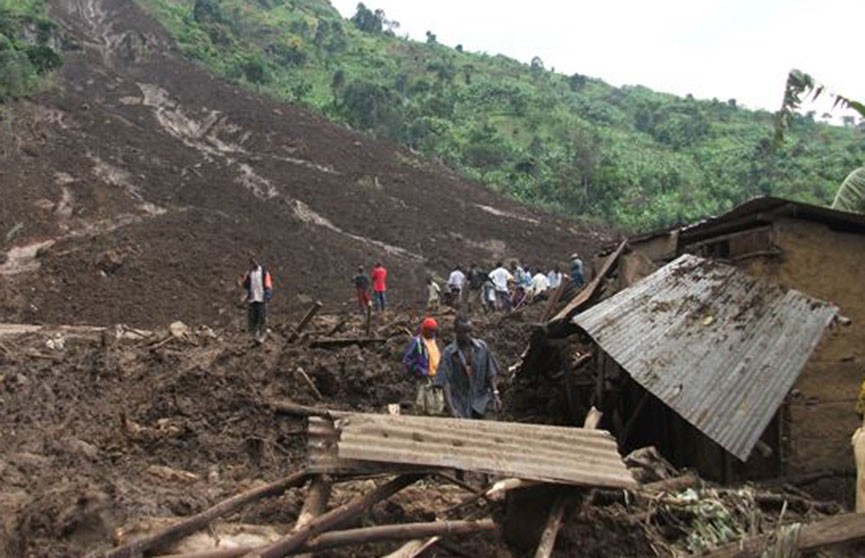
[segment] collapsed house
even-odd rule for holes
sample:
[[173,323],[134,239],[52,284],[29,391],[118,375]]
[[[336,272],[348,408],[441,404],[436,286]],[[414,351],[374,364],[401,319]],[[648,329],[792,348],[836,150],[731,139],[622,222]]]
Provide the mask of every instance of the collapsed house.
[[[688,226],[670,228],[631,238],[596,263],[597,274],[585,289],[572,298],[535,334],[522,371],[554,370],[563,381],[571,413],[570,422],[580,422],[591,405],[605,413],[601,426],[615,434],[622,451],[653,444],[677,465],[696,467],[705,477],[727,480],[854,469],[849,436],[858,425],[854,407],[863,375],[865,305],[859,292],[865,261],[865,217],[776,198],[760,198],[741,205],[725,215]],[[563,341],[578,331],[585,345],[577,356],[561,355]]]

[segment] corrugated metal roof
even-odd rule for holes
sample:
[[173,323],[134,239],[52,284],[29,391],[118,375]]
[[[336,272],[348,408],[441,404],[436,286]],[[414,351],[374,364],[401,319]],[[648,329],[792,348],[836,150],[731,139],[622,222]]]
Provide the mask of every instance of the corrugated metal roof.
[[636,284],[576,316],[573,322],[584,330],[637,382],[668,405],[686,420],[741,460],[746,460],[837,311],[834,306],[755,278],[731,266],[689,255],[684,255]]
[[353,414],[338,420],[336,427],[339,433],[337,445],[339,462],[344,460],[393,464],[423,468],[452,468],[541,481],[602,487],[633,488],[636,482],[619,455],[616,442],[606,431],[529,424],[430,417]]
[[[412,467],[403,465],[393,465],[383,466],[377,463],[342,458],[338,456],[337,444],[339,439],[339,433],[332,419],[312,416],[308,418],[307,439],[307,470],[312,473],[327,474],[374,474],[384,472],[403,472],[417,469]],[[341,414],[337,416],[347,416],[347,414]]]

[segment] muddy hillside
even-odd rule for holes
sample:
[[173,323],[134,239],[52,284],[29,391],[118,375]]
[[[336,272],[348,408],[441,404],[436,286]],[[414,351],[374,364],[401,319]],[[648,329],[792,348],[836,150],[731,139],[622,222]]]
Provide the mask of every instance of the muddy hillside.
[[120,0],[61,0],[50,7],[69,48],[53,90],[34,99],[4,106],[0,131],[0,190],[0,285],[3,321],[94,324],[122,322],[148,327],[177,319],[226,326],[237,298],[235,283],[250,254],[257,254],[276,276],[275,312],[300,309],[310,296],[338,306],[350,298],[349,279],[357,265],[382,261],[390,269],[393,300],[412,303],[423,296],[423,279],[428,272],[444,273],[455,261],[489,263],[512,256],[543,267],[564,261],[573,250],[591,251],[608,238],[608,234],[522,207],[432,161],[327,122],[293,106],[265,99],[218,79],[183,59],[165,32],[132,2]]

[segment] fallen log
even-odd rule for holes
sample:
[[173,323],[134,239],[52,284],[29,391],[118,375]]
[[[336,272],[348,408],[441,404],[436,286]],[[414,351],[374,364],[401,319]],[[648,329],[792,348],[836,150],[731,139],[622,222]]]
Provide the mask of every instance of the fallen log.
[[326,337],[331,337],[338,333],[341,329],[345,326],[349,319],[347,316],[344,316],[327,332]]
[[266,405],[271,408],[274,412],[279,413],[305,417],[319,417],[329,419],[350,413],[342,411],[338,411],[324,408],[314,407],[303,405],[287,400],[272,400],[266,402]]
[[641,486],[640,491],[648,493],[671,492],[678,491],[697,486],[702,480],[694,473],[687,473],[683,475],[659,481],[648,483]]
[[326,348],[343,347],[356,344],[362,346],[372,344],[384,343],[387,342],[387,338],[373,337],[337,338],[326,338],[322,337],[314,340],[310,343],[310,347],[315,348]]
[[309,476],[306,470],[301,470],[278,481],[260,486],[227,499],[202,512],[173,525],[168,526],[152,534],[136,539],[109,551],[89,553],[88,558],[131,558],[141,556],[145,551],[165,545],[178,540],[207,526],[212,520],[230,513],[251,502],[268,497],[276,496],[281,494],[290,488],[302,485]]
[[[492,519],[482,520],[442,521],[379,526],[324,533],[306,543],[298,550],[305,551],[320,551],[340,547],[382,542],[393,542],[420,537],[458,535],[495,531],[498,527]],[[164,555],[157,558],[237,558],[256,550],[251,548],[232,548],[181,554]]]
[[[865,539],[865,514],[848,513],[823,519],[812,523],[802,525],[795,545],[799,551],[810,551],[829,546],[861,540]],[[703,558],[757,558],[776,540],[776,533],[769,533],[748,538],[702,554]]]
[[256,550],[245,555],[246,558],[279,558],[298,551],[308,540],[363,513],[378,502],[387,499],[401,490],[419,480],[424,475],[406,475],[398,477],[378,487],[374,490],[328,512],[312,520],[306,525],[294,532],[263,549]]
[[549,558],[552,554],[557,536],[561,525],[568,493],[562,491],[556,497],[548,517],[547,522],[541,536],[534,558]]
[[[328,476],[321,475],[316,475],[311,482],[307,497],[303,505],[293,530],[295,532],[312,522],[316,518],[322,515],[326,510],[328,501],[332,491],[332,484]],[[313,558],[312,552],[299,555],[303,558]]]

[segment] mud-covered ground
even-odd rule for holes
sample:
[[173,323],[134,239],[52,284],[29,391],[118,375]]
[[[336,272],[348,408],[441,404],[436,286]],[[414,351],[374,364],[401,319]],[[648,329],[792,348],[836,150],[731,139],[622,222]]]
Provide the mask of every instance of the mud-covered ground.
[[128,0],[58,0],[49,6],[67,50],[53,89],[33,99],[0,105],[0,322],[100,324],[122,322],[150,328],[172,320],[226,327],[237,297],[235,282],[253,253],[272,271],[276,287],[273,308],[283,313],[303,307],[307,296],[321,300],[333,311],[352,299],[351,278],[360,263],[368,270],[380,259],[389,270],[393,302],[412,304],[425,299],[424,280],[428,273],[443,275],[454,265],[476,261],[489,269],[499,259],[517,258],[533,266],[565,265],[573,250],[590,254],[612,237],[606,227],[589,226],[520,205],[431,161],[386,142],[376,141],[289,104],[278,103],[216,78],[179,54],[166,31]]
[[[71,557],[109,546],[119,532],[133,533],[144,519],[188,516],[251,486],[253,482],[275,480],[303,466],[305,455],[305,420],[273,414],[266,401],[277,398],[334,408],[381,412],[390,403],[401,403],[409,412],[414,388],[399,364],[402,352],[420,317],[406,312],[374,317],[372,333],[389,338],[387,343],[365,347],[351,346],[335,350],[308,348],[307,339],[328,333],[342,316],[319,316],[299,341],[288,343],[289,324],[272,323],[270,339],[259,348],[241,331],[194,328],[178,337],[159,329],[140,339],[117,339],[117,330],[136,337],[125,329],[108,328],[103,332],[50,328],[28,333],[0,335],[0,524],[0,548],[5,556]],[[437,484],[410,490],[378,509],[365,521],[428,520],[468,495],[463,489]],[[504,369],[513,364],[524,347],[532,322],[543,309],[534,307],[513,316],[477,317],[477,335],[489,341]],[[248,507],[231,520],[244,523],[291,526],[303,502],[303,491],[294,489],[285,496]],[[349,337],[363,332],[361,316],[353,316],[337,335]],[[450,341],[453,314],[440,315],[443,342]],[[325,399],[319,400],[297,371],[302,367]],[[336,494],[332,503],[346,498],[364,487],[347,486]],[[507,395],[508,373],[503,370],[501,388]]]

